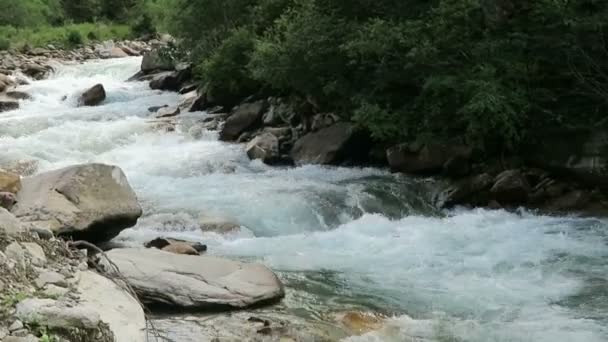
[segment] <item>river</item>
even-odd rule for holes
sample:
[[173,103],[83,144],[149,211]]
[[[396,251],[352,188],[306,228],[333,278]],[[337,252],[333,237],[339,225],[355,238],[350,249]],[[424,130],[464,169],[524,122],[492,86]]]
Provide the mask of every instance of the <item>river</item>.
[[[174,132],[164,132],[149,122],[152,117],[147,107],[178,103],[178,94],[150,90],[146,83],[124,81],[139,69],[140,58],[129,58],[58,67],[52,77],[23,87],[34,99],[23,102],[20,110],[0,114],[0,166],[22,161],[36,161],[38,173],[77,163],[100,162],[118,165],[124,170],[143,207],[144,215],[135,228],[124,231],[116,240],[134,246],[162,234],[207,243],[210,254],[261,262],[276,271],[286,286],[287,296],[281,304],[264,310],[312,323],[331,325],[327,317],[344,310],[374,311],[390,317],[384,329],[357,337],[336,336],[352,341],[569,341],[608,341],[608,221],[590,218],[540,216],[523,210],[516,212],[462,209],[440,212],[428,204],[435,181],[395,175],[381,169],[308,166],[293,168],[273,168],[248,159],[241,145],[218,142],[217,132],[196,130],[196,123],[205,113],[185,114]],[[240,232],[224,236],[201,233],[196,220],[201,215],[218,215],[236,219],[245,226]],[[102,106],[76,108],[78,93],[97,83],[103,83],[109,96]],[[165,324],[179,319],[157,320],[178,341],[199,341],[201,337],[182,337]]]

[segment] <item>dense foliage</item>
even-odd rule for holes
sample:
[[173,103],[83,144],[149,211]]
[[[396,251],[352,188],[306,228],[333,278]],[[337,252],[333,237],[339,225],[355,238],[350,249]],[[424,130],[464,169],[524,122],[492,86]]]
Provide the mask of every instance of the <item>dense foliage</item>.
[[166,6],[175,13],[164,22],[193,51],[201,79],[227,99],[243,98],[254,90],[292,96],[308,102],[318,111],[332,111],[358,122],[378,139],[390,142],[463,138],[480,149],[496,151],[514,150],[534,136],[536,130],[551,127],[600,125],[605,122],[608,99],[608,46],[605,37],[608,21],[608,2],[596,0],[524,0],[240,0],[164,0]]

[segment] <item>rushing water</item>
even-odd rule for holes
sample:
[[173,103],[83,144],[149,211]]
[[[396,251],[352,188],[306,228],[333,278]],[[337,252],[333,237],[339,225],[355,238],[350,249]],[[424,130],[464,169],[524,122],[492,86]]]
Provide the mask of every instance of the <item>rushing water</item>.
[[[538,216],[528,212],[510,213],[504,211],[466,210],[439,212],[427,203],[433,182],[391,174],[383,170],[321,167],[272,168],[248,159],[241,145],[218,142],[216,132],[200,131],[195,124],[205,113],[186,114],[175,132],[165,132],[152,125],[147,107],[178,103],[178,95],[150,90],[145,83],[123,81],[137,71],[140,59],[131,58],[60,67],[54,76],[22,88],[34,96],[17,111],[0,114],[0,166],[36,160],[39,173],[76,163],[103,162],[122,166],[139,197],[146,213],[135,228],[124,231],[116,240],[135,245],[162,234],[204,242],[210,246],[210,253],[261,262],[276,270],[286,285],[288,295],[280,306],[283,311],[307,321],[323,321],[330,312],[353,309],[380,312],[393,317],[384,329],[348,341],[608,341],[608,222],[599,219]],[[241,232],[225,236],[201,233],[196,219],[203,214],[237,219],[244,227]],[[101,107],[76,108],[77,93],[97,83],[103,83],[109,96]]]

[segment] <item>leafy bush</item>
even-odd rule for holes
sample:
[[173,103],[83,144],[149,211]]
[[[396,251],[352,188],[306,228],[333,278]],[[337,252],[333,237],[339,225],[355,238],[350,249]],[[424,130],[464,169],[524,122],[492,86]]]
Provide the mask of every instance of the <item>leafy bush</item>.
[[72,46],[76,46],[79,45],[83,43],[83,38],[79,31],[73,30],[68,32],[67,39],[68,43]]

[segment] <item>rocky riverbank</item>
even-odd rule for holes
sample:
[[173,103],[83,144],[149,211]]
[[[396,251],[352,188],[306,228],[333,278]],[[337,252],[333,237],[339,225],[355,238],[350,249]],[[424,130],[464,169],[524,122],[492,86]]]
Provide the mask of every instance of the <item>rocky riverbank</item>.
[[151,88],[175,91],[185,94],[183,102],[175,108],[163,107],[149,109],[156,113],[156,123],[171,131],[181,113],[205,111],[210,114],[200,119],[199,128],[217,130],[222,141],[243,143],[249,157],[271,165],[291,165],[314,164],[388,167],[393,171],[423,177],[435,177],[441,180],[441,187],[434,196],[434,205],[442,209],[460,206],[513,209],[523,207],[547,213],[581,213],[594,216],[608,216],[608,199],[605,194],[608,182],[608,133],[601,130],[585,130],[575,129],[559,132],[541,132],[534,143],[521,155],[489,159],[458,140],[451,143],[417,143],[386,146],[374,142],[369,135],[354,124],[344,120],[334,113],[318,113],[313,105],[296,106],[286,98],[252,96],[234,106],[219,102],[205,87],[197,88],[193,80],[190,65],[160,59],[159,52],[153,51],[144,57],[141,71],[133,79],[150,81]]

